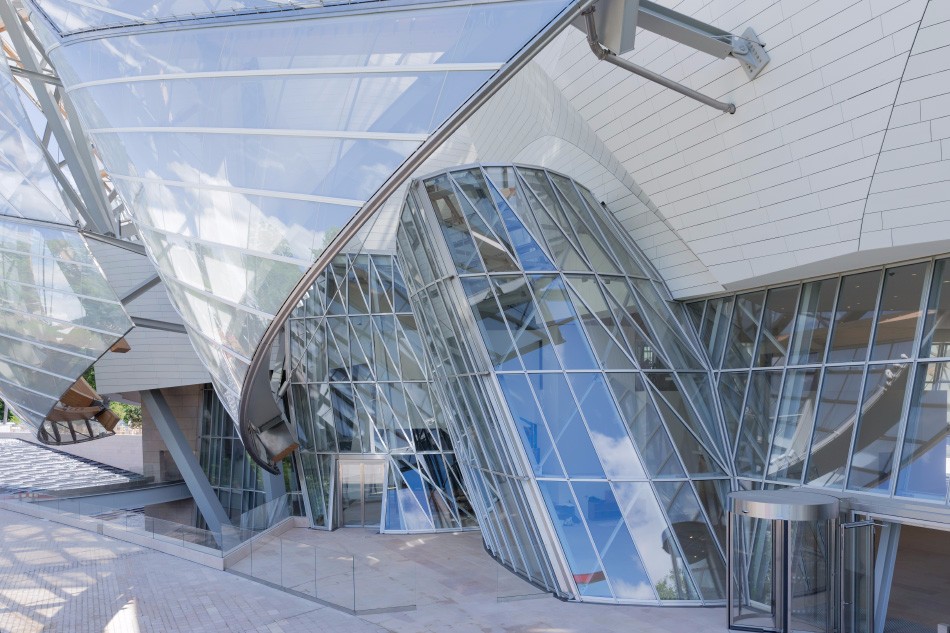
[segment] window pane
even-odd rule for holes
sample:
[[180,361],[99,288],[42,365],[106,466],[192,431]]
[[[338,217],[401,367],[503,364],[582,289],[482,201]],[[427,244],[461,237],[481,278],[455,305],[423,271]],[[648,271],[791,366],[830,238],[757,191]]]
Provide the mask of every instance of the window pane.
[[705,344],[706,350],[713,368],[719,368],[731,319],[734,301],[732,297],[709,300],[704,316],[700,334],[702,342]]
[[707,600],[723,599],[725,595],[725,566],[715,538],[710,531],[689,482],[657,482],[655,486],[661,503],[665,507],[674,532],[689,563],[689,568],[703,598]]
[[724,372],[720,374],[719,385],[719,392],[726,428],[729,434],[728,441],[728,452],[731,452],[731,448],[734,444],[738,430],[743,408],[743,401],[748,380],[748,371],[741,372]]
[[579,505],[582,510],[595,545],[600,555],[615,597],[619,599],[646,600],[655,600],[656,596],[652,590],[650,581],[636,548],[627,529],[619,506],[607,482],[575,482],[573,486]]
[[645,478],[643,468],[615,404],[604,383],[603,373],[574,373],[568,376],[588,426],[592,440],[608,477],[614,479],[636,478],[640,479]]
[[538,309],[529,290],[527,282],[524,277],[492,276],[491,280],[515,343],[516,348],[521,354],[527,370],[560,369],[553,346],[539,314]]
[[463,214],[447,176],[443,175],[426,182],[426,189],[432,205],[436,212],[445,241],[459,274],[474,272],[480,272],[484,270]]
[[606,577],[586,531],[583,520],[568,486],[567,482],[549,481],[538,481],[539,485],[560,542],[566,556],[575,582],[580,593],[585,596],[611,597],[611,591],[606,581]]
[[463,289],[472,308],[474,317],[494,368],[500,370],[520,370],[521,366],[506,324],[486,278],[482,277],[469,277],[461,279]]
[[769,289],[765,306],[757,351],[756,365],[760,367],[781,366],[785,363],[798,295],[798,286],[793,286]]
[[897,486],[897,495],[943,501],[947,498],[948,478],[948,465],[947,458],[950,450],[950,363],[927,363],[918,366],[902,452],[900,469]]
[[947,265],[950,260],[945,259],[936,261],[931,286],[927,314],[923,332],[923,344],[921,350],[921,356],[932,357],[941,357],[950,356],[950,266]]
[[809,443],[813,428],[815,408],[817,403],[818,387],[820,370],[816,368],[804,370],[788,370],[776,422],[776,428],[772,444],[768,478],[800,483]]
[[873,316],[875,312],[878,290],[880,283],[881,271],[869,271],[869,272],[846,276],[842,280],[835,313],[835,321],[828,358],[828,362],[844,362],[865,361]]
[[614,373],[605,374],[617,401],[628,430],[636,445],[648,469],[653,476],[685,476],[684,472],[658,414],[652,402],[648,391],[639,375],[630,373]]
[[805,283],[802,288],[800,304],[793,339],[792,350],[789,360],[789,364],[809,364],[822,362],[832,318],[835,295],[838,283],[838,278]]
[[820,395],[815,426],[815,432],[812,440],[806,482],[833,487],[840,487],[844,474],[845,463],[848,457],[864,368],[856,367],[826,368]]
[[537,476],[565,477],[554,451],[553,444],[537,406],[526,377],[520,374],[499,374],[498,379],[513,419],[518,427],[525,450],[534,472]]
[[643,482],[615,482],[613,487],[627,526],[633,536],[639,550],[644,566],[649,574],[654,587],[661,600],[698,600],[698,595],[689,576],[685,571],[686,565],[679,550],[668,538],[669,529],[668,524],[661,511],[649,483]]
[[[530,279],[531,287],[535,294],[541,314],[560,357],[565,369],[596,369],[597,365],[589,343],[572,304],[565,291],[564,283],[559,277],[532,275]],[[526,356],[525,358],[526,368],[532,368]]]
[[860,418],[848,482],[849,489],[889,490],[890,477],[893,470],[897,437],[909,375],[912,369],[911,364],[869,366],[865,385]]
[[913,348],[920,311],[921,297],[925,272],[928,264],[920,263],[886,270],[872,353],[872,360],[895,359],[906,359],[913,355]]
[[558,449],[569,477],[585,477],[606,478],[604,471],[566,381],[562,374],[549,374],[529,374],[529,378],[535,391],[541,409],[548,423],[551,435]]
[[741,368],[750,367],[756,338],[757,329],[765,296],[764,291],[760,291],[737,296],[723,364],[723,368]]
[[737,471],[741,474],[749,476],[760,476],[764,473],[772,427],[772,421],[775,415],[782,375],[781,371],[754,371],[751,376],[748,393],[738,439],[735,461]]

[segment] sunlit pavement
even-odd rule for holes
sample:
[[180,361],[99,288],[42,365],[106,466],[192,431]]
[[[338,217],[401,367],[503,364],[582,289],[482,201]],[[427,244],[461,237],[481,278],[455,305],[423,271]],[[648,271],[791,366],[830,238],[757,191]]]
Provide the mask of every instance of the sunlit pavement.
[[471,632],[577,633],[618,631],[651,633],[724,632],[724,609],[623,607],[564,603],[538,592],[501,568],[484,553],[478,533],[413,536],[379,535],[362,530],[341,530],[331,533],[299,529],[286,534],[283,539],[348,552],[378,568],[378,574],[358,576],[356,591],[358,601],[387,591],[387,587],[399,583],[401,596],[418,606],[415,610],[352,616],[230,573],[217,571],[171,556],[81,530],[0,509],[0,631],[14,633],[62,632],[75,633],[213,632],[218,631],[283,633],[315,631]]

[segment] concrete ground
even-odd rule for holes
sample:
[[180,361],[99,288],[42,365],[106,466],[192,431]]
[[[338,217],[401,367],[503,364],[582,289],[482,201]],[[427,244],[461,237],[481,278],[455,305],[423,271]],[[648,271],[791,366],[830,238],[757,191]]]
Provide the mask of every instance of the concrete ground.
[[[637,633],[726,632],[724,609],[624,607],[564,603],[538,592],[501,568],[483,552],[478,533],[413,536],[377,535],[359,529],[327,533],[295,529],[262,549],[249,570],[274,575],[273,551],[279,552],[275,578],[295,582],[307,576],[311,565],[325,571],[307,580],[321,599],[354,600],[358,610],[416,604],[417,609],[354,616],[239,576],[206,568],[165,554],[51,522],[0,509],[0,633],[104,633],[191,632],[303,633],[313,631],[370,632],[586,633],[591,631]],[[321,556],[337,561],[328,572]],[[321,587],[331,592],[320,597]]]

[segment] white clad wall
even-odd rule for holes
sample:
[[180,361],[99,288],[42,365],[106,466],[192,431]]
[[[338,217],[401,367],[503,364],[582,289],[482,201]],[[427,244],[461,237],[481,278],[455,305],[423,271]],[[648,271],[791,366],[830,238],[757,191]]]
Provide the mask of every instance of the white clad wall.
[[662,4],[738,34],[751,25],[765,44],[772,61],[752,83],[733,59],[720,60],[642,30],[638,32],[636,50],[624,57],[713,97],[738,104],[736,115],[724,114],[594,58],[580,30],[568,29],[538,60],[559,89],[654,204],[662,217],[696,256],[694,263],[655,262],[678,298],[701,295],[709,273],[723,287],[734,289],[912,256],[950,251],[950,225],[939,210],[950,197],[950,167],[942,162],[948,155],[950,72],[948,2],[938,0],[852,0],[831,2],[795,0],[663,0]]
[[[97,389],[106,394],[199,384],[210,382],[210,376],[196,355],[187,335],[137,327],[124,337],[133,350],[126,353],[107,352],[95,365]],[[121,298],[141,283],[156,274],[155,268],[146,257],[124,249],[89,240],[90,247],[117,295]],[[159,284],[125,306],[129,315],[180,324],[182,320],[169,301],[163,284]]]
[[925,243],[950,234],[950,3],[945,0],[930,0],[916,35],[899,90],[871,187],[861,235],[862,247],[887,247]]

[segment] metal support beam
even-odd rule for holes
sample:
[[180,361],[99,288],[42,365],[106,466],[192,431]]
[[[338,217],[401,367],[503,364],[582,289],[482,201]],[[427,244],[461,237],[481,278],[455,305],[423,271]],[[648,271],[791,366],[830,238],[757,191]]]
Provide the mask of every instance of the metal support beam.
[[874,568],[874,625],[875,633],[883,633],[884,629],[900,535],[901,524],[888,522],[883,525],[879,541]]
[[17,66],[11,65],[9,67],[12,74],[32,79],[38,79],[47,83],[58,86],[62,86],[62,82],[58,77],[41,72],[36,72]]
[[115,237],[87,230],[79,231],[85,238],[94,240],[133,252],[143,256],[147,254],[143,245],[139,243],[132,242]]
[[124,296],[119,301],[124,305],[126,305],[144,294],[149,290],[159,284],[161,281],[160,277],[156,274],[142,282],[132,289]]
[[752,29],[748,27],[741,37],[673,10],[646,0],[639,0],[639,10],[637,18],[637,26],[721,59],[730,56],[736,59],[744,69],[750,80],[755,78],[769,61],[769,57]]
[[62,152],[84,203],[84,208],[80,209],[87,223],[103,234],[116,233],[116,229],[90,149],[85,143],[77,146],[75,139],[82,136],[77,130],[70,131],[60,113],[58,105],[47,87],[47,76],[36,57],[26,29],[11,0],[0,0],[0,16],[27,76],[42,110]]
[[137,328],[139,327],[182,334],[188,334],[184,325],[142,317],[132,316],[131,319]]
[[157,429],[182,476],[202,516],[219,545],[223,543],[222,526],[230,525],[230,520],[223,506],[211,486],[179,426],[168,404],[160,390],[155,389],[141,392],[142,404],[148,410]]
[[595,55],[600,59],[652,81],[711,107],[730,114],[734,114],[736,110],[736,105],[717,100],[676,82],[616,55],[602,45],[599,41],[594,17],[595,7],[590,7],[583,12],[586,22],[588,44]]

